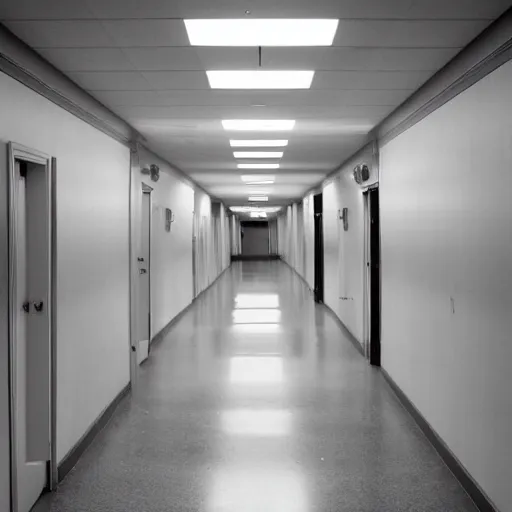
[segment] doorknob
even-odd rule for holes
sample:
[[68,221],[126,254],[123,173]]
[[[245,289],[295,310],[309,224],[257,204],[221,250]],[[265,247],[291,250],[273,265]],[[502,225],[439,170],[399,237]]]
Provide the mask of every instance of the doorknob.
[[33,305],[36,311],[37,312],[41,312],[43,311],[43,307],[44,305],[43,301],[36,301],[38,302],[33,302]]

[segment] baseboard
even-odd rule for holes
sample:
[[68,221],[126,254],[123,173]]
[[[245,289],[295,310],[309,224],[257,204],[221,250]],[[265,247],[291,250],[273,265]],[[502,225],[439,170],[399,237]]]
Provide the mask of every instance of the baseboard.
[[363,347],[361,343],[357,339],[353,333],[350,330],[330,307],[324,303],[321,305],[326,308],[326,309],[338,324],[346,336],[360,353],[363,356],[365,356]]
[[115,410],[121,402],[129,393],[131,389],[131,383],[128,383],[114,399],[104,410],[98,417],[81,438],[67,454],[58,465],[57,474],[58,472],[58,482],[60,483],[73,468],[77,463],[83,454],[92,443],[96,437],[108,423],[114,414]]
[[180,312],[174,317],[156,334],[151,338],[150,346],[152,346],[156,343],[160,342],[168,333],[177,322],[190,310],[197,300],[211,288],[230,267],[231,266],[227,266],[211,283],[194,298],[193,298],[192,302],[188,305]]
[[231,261],[270,261],[279,260],[281,256],[277,255],[274,254],[272,255],[251,256],[247,255],[232,255],[231,257]]
[[498,510],[478,484],[471,476],[462,464],[411,401],[385,370],[381,368],[382,375],[402,405],[412,417],[443,460],[446,465],[454,475],[481,512],[498,512]]

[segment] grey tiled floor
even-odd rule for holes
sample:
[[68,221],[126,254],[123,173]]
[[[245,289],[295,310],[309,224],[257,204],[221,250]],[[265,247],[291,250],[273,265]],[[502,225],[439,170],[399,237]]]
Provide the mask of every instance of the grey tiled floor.
[[474,505],[386,385],[378,370],[370,368],[323,306],[316,305],[301,280],[280,262],[245,262],[234,265],[169,332],[165,339],[154,347],[150,359],[141,366],[138,390],[121,404],[115,416],[54,494],[45,496],[36,507],[37,512],[293,512],[476,511]]

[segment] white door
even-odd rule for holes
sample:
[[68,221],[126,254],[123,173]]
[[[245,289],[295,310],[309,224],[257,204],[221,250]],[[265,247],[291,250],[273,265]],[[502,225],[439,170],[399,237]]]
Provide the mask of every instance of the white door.
[[[33,415],[29,404],[35,399],[30,394],[33,387],[31,380],[32,375],[29,369],[34,354],[29,353],[33,345],[28,338],[35,326],[31,325],[34,305],[29,301],[34,297],[29,297],[30,289],[28,275],[30,249],[34,250],[33,241],[28,240],[27,234],[35,228],[34,224],[41,213],[27,207],[30,203],[27,199],[27,181],[31,172],[40,172],[44,174],[44,170],[38,171],[21,172],[20,162],[16,162],[15,176],[17,191],[17,219],[16,248],[17,252],[16,273],[16,297],[15,302],[17,314],[14,362],[16,374],[15,386],[16,464],[16,471],[18,506],[18,512],[28,512],[41,494],[46,485],[46,462],[33,462],[34,458],[29,452],[29,445],[31,438],[31,431],[37,425],[31,425],[30,419]],[[32,186],[28,197],[33,198],[35,190]],[[46,194],[45,187],[40,193]],[[40,364],[48,364],[44,359]],[[28,306],[28,313],[24,308]]]
[[139,257],[139,298],[138,305],[139,316],[138,327],[139,331],[138,336],[138,362],[139,364],[147,358],[149,354],[149,346],[151,326],[150,313],[151,304],[150,297],[150,261],[151,253],[150,249],[151,237],[151,192],[142,192],[142,199],[141,224],[141,249]]

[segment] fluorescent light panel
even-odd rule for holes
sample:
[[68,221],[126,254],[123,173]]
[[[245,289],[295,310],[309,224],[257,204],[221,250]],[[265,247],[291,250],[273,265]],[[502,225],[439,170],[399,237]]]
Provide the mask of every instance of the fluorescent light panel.
[[268,201],[268,197],[266,196],[249,196],[248,199],[249,201],[260,202],[266,202]]
[[242,175],[241,178],[242,181],[247,183],[252,182],[252,183],[257,182],[272,182],[272,184],[275,180],[275,176],[262,174],[260,175]]
[[245,206],[233,206],[229,208],[231,209],[230,210],[235,213],[243,213],[258,212],[263,211],[267,213],[275,213],[281,210],[283,208],[279,206],[275,207],[267,207]]
[[286,147],[288,144],[288,140],[260,140],[262,139],[249,140],[232,139],[230,142],[230,147]]
[[280,164],[273,164],[275,163],[269,164],[265,163],[259,164],[254,164],[250,163],[252,164],[237,164],[238,169],[276,169],[280,168]]
[[251,212],[250,215],[251,218],[267,218],[267,213],[265,212]]
[[289,131],[293,129],[295,124],[295,120],[237,120],[222,120],[222,125],[225,130],[242,131]]
[[247,19],[189,19],[184,21],[191,46],[328,46],[332,45],[338,25],[338,19]]
[[295,70],[278,71],[270,70],[207,70],[206,72],[211,89],[310,89],[315,72],[310,70],[295,71]]
[[283,152],[275,152],[271,151],[267,152],[261,151],[234,151],[234,158],[249,158],[253,159],[264,158],[283,158]]

